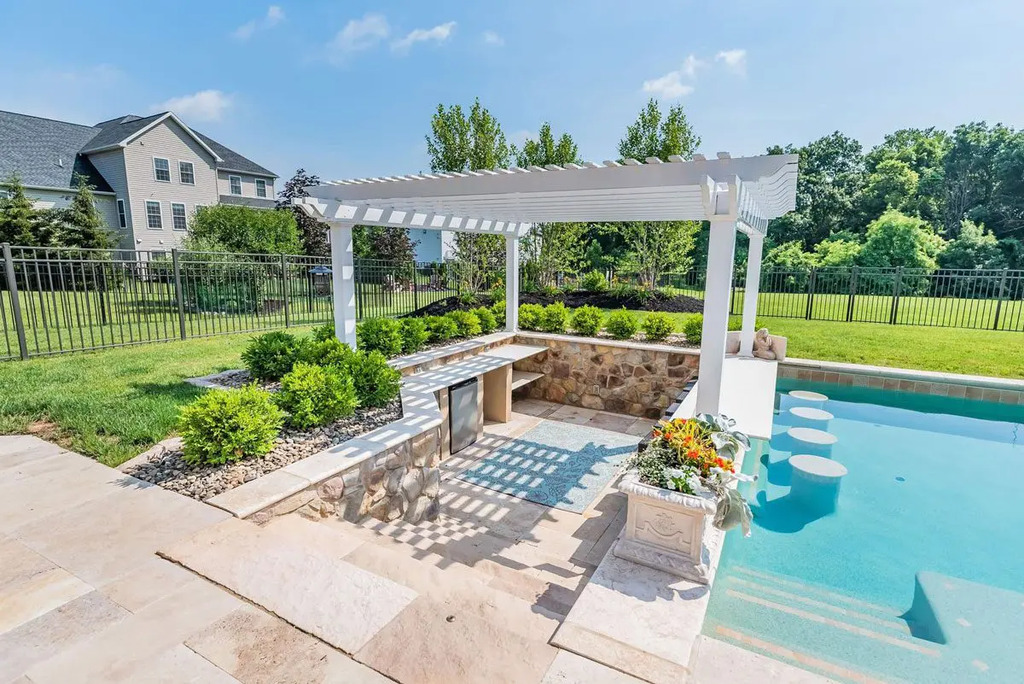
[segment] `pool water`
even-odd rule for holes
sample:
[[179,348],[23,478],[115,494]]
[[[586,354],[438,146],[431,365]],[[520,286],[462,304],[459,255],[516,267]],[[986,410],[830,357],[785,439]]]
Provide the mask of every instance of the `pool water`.
[[[1024,500],[1020,475],[1024,467],[1024,406],[816,383],[780,380],[777,413],[771,442],[755,444],[742,469],[759,480],[744,487],[755,516],[752,537],[728,533],[704,626],[704,633],[844,681],[969,682],[1024,682]],[[791,492],[794,476],[788,458],[799,453],[818,453],[845,467],[834,512],[808,502],[805,479]],[[835,416],[822,429],[838,439],[830,450],[795,441],[786,433],[791,427],[809,425],[788,411],[795,405],[813,405]],[[796,402],[788,391],[813,390],[829,397],[824,403]]]

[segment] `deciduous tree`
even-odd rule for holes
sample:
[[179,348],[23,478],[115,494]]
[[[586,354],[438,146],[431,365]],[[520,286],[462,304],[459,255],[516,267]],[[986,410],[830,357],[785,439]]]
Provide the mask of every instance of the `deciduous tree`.
[[293,205],[292,200],[298,198],[309,197],[305,187],[319,185],[320,179],[316,174],[308,174],[305,169],[300,168],[295,173],[293,177],[286,182],[282,190],[278,195],[277,209],[291,212],[295,218],[303,253],[312,256],[329,256],[329,246],[327,235],[329,228],[327,223],[315,219]]

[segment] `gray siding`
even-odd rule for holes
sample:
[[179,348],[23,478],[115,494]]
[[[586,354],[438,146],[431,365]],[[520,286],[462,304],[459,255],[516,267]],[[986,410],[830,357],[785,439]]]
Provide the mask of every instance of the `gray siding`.
[[120,227],[115,203],[113,219],[109,224],[111,228],[117,230],[121,235],[119,242],[119,246],[126,249],[133,249],[135,245],[133,234],[133,224],[128,182],[125,169],[124,155],[121,149],[89,155],[89,159],[114,191],[117,199],[124,200],[127,226],[123,231]]
[[[71,204],[75,195],[75,191],[70,189],[65,191],[25,187],[26,196],[33,200],[34,208],[41,209],[66,208]],[[118,221],[115,198],[109,195],[94,194],[96,207],[109,229],[117,231]],[[122,237],[120,246],[126,246],[125,233],[121,233]]]
[[[217,173],[214,160],[196,141],[174,122],[168,120],[163,122],[130,143],[124,150],[124,164],[129,183],[129,193],[132,215],[138,219],[132,222],[136,250],[166,250],[180,245],[186,233],[172,229],[171,203],[183,203],[190,218],[197,205],[210,206],[218,203]],[[160,201],[163,228],[159,230],[149,229],[146,218],[146,201]],[[167,158],[169,162],[171,182],[155,181],[153,157]],[[193,162],[195,185],[185,185],[179,181],[178,160]]]
[[[222,170],[218,170],[217,175],[218,181],[218,194],[226,196],[231,195],[229,177],[238,175],[241,179],[242,189],[242,197],[253,198],[257,198],[255,180],[258,177],[251,174],[238,173]],[[274,186],[274,179],[260,176],[267,184],[267,199],[273,200],[276,196],[276,192]]]

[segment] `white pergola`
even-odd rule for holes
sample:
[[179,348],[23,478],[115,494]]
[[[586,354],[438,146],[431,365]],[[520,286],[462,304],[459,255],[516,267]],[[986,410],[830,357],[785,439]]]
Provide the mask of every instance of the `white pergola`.
[[670,157],[667,163],[655,158],[606,162],[453,173],[425,174],[330,182],[305,188],[310,196],[295,201],[303,210],[331,226],[335,326],[338,338],[354,347],[356,318],[352,228],[357,224],[505,235],[506,241],[506,330],[516,332],[518,322],[519,241],[536,223],[707,220],[710,230],[697,404],[697,412],[718,413],[728,325],[729,302],[737,230],[750,236],[740,354],[750,356],[752,351],[763,243],[768,221],[795,209],[797,155],[774,155],[738,158],[720,152],[717,159]]

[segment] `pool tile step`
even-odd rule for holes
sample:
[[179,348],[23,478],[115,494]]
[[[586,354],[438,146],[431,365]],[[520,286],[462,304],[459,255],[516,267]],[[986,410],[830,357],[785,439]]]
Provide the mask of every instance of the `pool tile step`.
[[818,586],[806,582],[802,582],[786,575],[779,574],[764,570],[756,570],[735,564],[729,568],[730,572],[737,572],[763,584],[777,585],[779,589],[783,589],[821,600],[844,604],[859,612],[875,615],[876,617],[889,618],[901,615],[903,611],[897,608],[869,602],[837,592],[826,587]]

